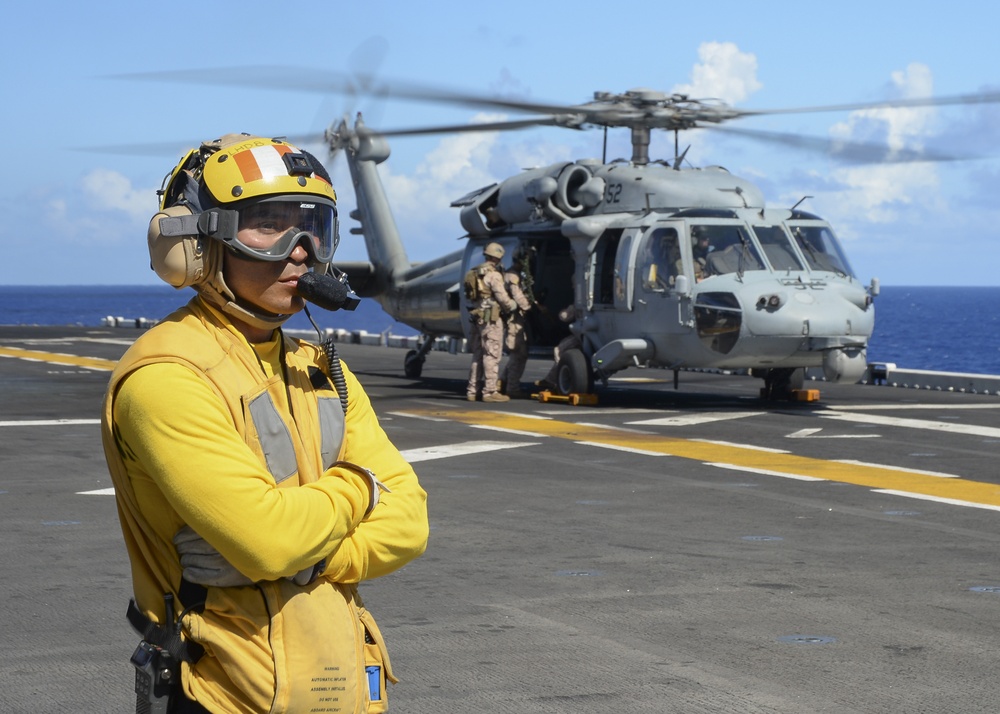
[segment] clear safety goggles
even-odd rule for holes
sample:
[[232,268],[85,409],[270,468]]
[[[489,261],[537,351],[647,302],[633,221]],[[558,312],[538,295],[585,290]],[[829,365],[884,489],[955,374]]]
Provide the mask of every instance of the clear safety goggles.
[[320,197],[304,196],[291,197],[285,196],[255,202],[239,207],[237,225],[215,234],[228,245],[251,258],[267,261],[280,261],[288,258],[298,244],[302,244],[314,260],[321,263],[331,262],[339,241],[337,208],[333,202]]

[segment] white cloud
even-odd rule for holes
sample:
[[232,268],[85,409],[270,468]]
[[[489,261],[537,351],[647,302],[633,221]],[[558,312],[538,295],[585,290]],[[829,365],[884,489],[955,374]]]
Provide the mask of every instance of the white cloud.
[[84,196],[95,208],[124,212],[134,219],[148,219],[156,210],[155,191],[147,188],[141,189],[133,188],[131,180],[118,172],[106,169],[95,169],[84,176],[81,185]]
[[107,250],[111,245],[117,249],[138,244],[145,251],[145,235],[147,222],[156,210],[156,195],[154,189],[136,190],[127,176],[105,169],[97,169],[86,174],[74,185],[54,184],[37,193],[31,199],[43,208],[41,219],[43,228],[54,237],[55,241],[70,247],[85,246],[97,251]]
[[[829,178],[840,187],[829,192],[824,198],[831,207],[829,218],[842,217],[842,233],[846,239],[863,232],[858,224],[886,224],[900,221],[904,210],[908,221],[919,221],[921,215],[942,210],[944,202],[938,168],[934,163],[886,163],[833,169]],[[885,143],[890,153],[922,149],[926,138],[931,135],[936,114],[934,107],[921,108],[877,108],[852,112],[845,121],[833,125],[830,133],[836,138],[848,141]],[[931,96],[933,87],[932,73],[927,66],[915,63],[891,75],[891,94],[900,99]]]
[[[700,62],[692,68],[691,83],[673,86],[672,92],[686,95],[695,100],[720,100],[731,105],[744,101],[764,86],[757,80],[757,59],[754,54],[742,52],[735,43],[705,42],[700,45],[698,51]],[[683,139],[691,148],[688,154],[692,163],[699,166],[715,162],[730,163],[730,158],[712,158],[712,146],[718,138],[705,131],[684,132]]]
[[929,209],[932,202],[938,208],[940,182],[935,167],[925,164],[893,164],[887,165],[841,169],[834,172],[834,178],[843,184],[843,188],[834,194],[835,211],[848,215],[852,221],[862,220],[873,223],[889,223],[899,219],[901,208],[910,212]]
[[[911,108],[875,108],[852,112],[845,121],[834,125],[831,129],[833,137],[851,140],[883,138],[891,151],[923,148],[923,139],[930,135],[938,111],[933,107],[915,107]],[[912,63],[905,70],[893,72],[891,76],[892,99],[921,98],[931,96],[933,91],[933,78],[930,70],[926,65]]]
[[[445,137],[422,160],[412,173],[406,174],[394,173],[388,162],[379,168],[391,207],[409,256],[412,260],[427,260],[459,247],[453,240],[462,234],[458,209],[450,207],[451,202],[476,189],[502,180],[506,175],[496,176],[490,168],[499,157],[509,158],[499,143],[500,132],[492,131],[479,133],[466,133]],[[504,116],[480,114],[473,120],[478,122],[503,120]]]
[[[428,154],[417,170],[417,177],[440,186],[453,187],[458,185],[469,186],[473,184],[489,183],[492,179],[487,173],[484,167],[488,165],[493,148],[496,146],[499,135],[495,130],[490,132],[459,134],[443,139],[439,145]],[[488,121],[503,120],[503,116],[492,116],[478,115],[475,121]]]
[[497,140],[497,132],[459,134],[444,138],[434,149],[427,154],[410,175],[394,174],[386,163],[383,167],[383,180],[387,188],[392,194],[397,210],[408,215],[425,213],[442,204],[446,206],[454,199],[481,185],[494,181],[484,168],[489,163],[491,151]]
[[563,136],[555,128],[537,136],[524,140],[515,140],[512,136],[502,143],[498,143],[491,162],[491,168],[494,173],[504,178],[514,175],[521,170],[546,166],[559,162],[572,160],[583,155],[592,155],[596,144],[599,148],[600,139],[595,132],[585,132],[577,136],[597,140],[580,142],[585,146],[574,148],[564,143],[552,141],[555,136]]
[[58,223],[62,223],[66,221],[68,212],[66,199],[58,198],[52,198],[45,203],[46,210],[45,214],[49,221],[53,221]]
[[674,86],[673,92],[685,94],[697,99],[716,98],[730,104],[736,104],[746,99],[755,92],[762,88],[762,84],[757,80],[757,59],[754,54],[741,52],[735,43],[706,42],[701,44],[698,51],[701,62],[693,67],[691,84]]

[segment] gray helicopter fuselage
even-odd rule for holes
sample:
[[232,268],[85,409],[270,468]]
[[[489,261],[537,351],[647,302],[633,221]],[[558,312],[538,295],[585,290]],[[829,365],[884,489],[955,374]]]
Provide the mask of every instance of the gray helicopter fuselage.
[[[468,239],[464,249],[425,264],[409,264],[374,166],[389,155],[384,140],[367,137],[347,150],[358,199],[358,218],[372,262],[359,294],[373,296],[397,319],[427,334],[465,336],[469,321],[459,288],[464,271],[482,262],[484,245],[497,241],[506,247],[505,264],[518,249],[534,255],[529,278],[540,306],[531,320],[534,348],[550,348],[571,331],[578,339],[593,371],[601,377],[636,364],[678,368],[787,369],[821,366],[830,380],[856,380],[864,370],[866,345],[874,327],[873,293],[856,279],[829,224],[802,211],[767,208],[759,188],[719,167],[679,170],[662,163],[576,161],[533,169],[455,200]],[[571,326],[561,325],[552,317],[571,303],[580,316]]]

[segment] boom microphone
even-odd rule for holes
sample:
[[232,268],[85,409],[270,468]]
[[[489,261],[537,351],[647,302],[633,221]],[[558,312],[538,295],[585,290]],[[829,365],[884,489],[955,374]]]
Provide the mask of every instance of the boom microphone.
[[312,303],[324,309],[332,311],[340,309],[355,310],[360,300],[352,294],[349,287],[338,279],[328,275],[308,272],[298,278],[297,290],[300,296]]

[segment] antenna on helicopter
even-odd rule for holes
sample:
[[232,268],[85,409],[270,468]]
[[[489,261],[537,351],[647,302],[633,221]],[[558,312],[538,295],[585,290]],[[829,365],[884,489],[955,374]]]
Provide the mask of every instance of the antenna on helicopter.
[[722,192],[727,192],[736,194],[742,201],[744,205],[743,208],[750,208],[743,190],[740,186],[736,186],[731,188],[719,188],[718,190]]
[[679,171],[688,151],[692,147],[689,145],[685,149],[683,153],[678,156],[675,150],[675,159],[674,163],[672,167],[675,171]]
[[810,195],[805,195],[807,196],[804,196],[797,202],[792,206],[790,210],[794,211],[798,206],[806,200],[814,197]]

